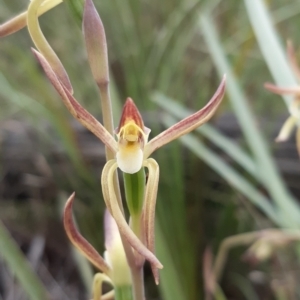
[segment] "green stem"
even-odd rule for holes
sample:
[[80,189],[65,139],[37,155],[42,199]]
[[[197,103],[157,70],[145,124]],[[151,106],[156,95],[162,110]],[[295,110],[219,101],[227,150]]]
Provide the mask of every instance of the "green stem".
[[[131,223],[130,225],[133,231],[140,240],[144,239],[143,238],[141,223],[141,217],[143,206],[144,201],[145,185],[146,180],[145,177],[145,171],[143,167],[141,170],[136,173],[132,174],[123,173],[126,199],[131,218]],[[139,256],[137,253],[136,261],[137,263],[133,266],[131,266],[132,285],[133,299],[136,300],[145,300],[144,282],[143,269],[144,260],[142,257],[139,261]]]
[[115,300],[133,300],[132,293],[132,288],[133,287],[125,285],[127,286],[115,287]]
[[143,167],[141,170],[136,173],[133,174],[123,173],[126,199],[129,211],[131,216],[140,216],[143,206],[144,199],[145,183],[145,172]]
[[133,299],[136,300],[145,300],[144,281],[143,267],[142,266],[140,267],[133,268],[131,269],[132,281],[132,285]]

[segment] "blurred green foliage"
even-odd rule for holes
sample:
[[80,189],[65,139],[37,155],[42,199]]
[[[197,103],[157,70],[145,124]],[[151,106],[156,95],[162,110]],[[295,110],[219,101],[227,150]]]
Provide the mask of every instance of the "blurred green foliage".
[[[106,29],[111,71],[111,86],[114,104],[115,126],[125,97],[131,96],[144,115],[146,124],[155,134],[174,121],[170,116],[181,119],[185,106],[194,111],[204,106],[213,94],[220,80],[220,75],[226,72],[228,77],[228,96],[215,118],[229,112],[238,119],[238,125],[241,131],[238,141],[233,141],[214,128],[204,127],[199,132],[163,148],[155,155],[161,169],[157,214],[157,254],[164,265],[158,292],[154,286],[150,275],[146,273],[148,299],[160,298],[165,300],[202,299],[204,294],[203,265],[203,249],[210,244],[215,255],[224,237],[271,226],[288,227],[298,229],[300,211],[295,198],[291,195],[276,168],[272,153],[274,133],[274,128],[257,126],[257,121],[267,116],[274,120],[286,112],[286,107],[277,97],[263,90],[263,82],[273,80],[258,46],[247,13],[244,1],[230,0],[223,1],[185,0],[146,1],[132,0],[102,0],[95,3]],[[31,42],[25,29],[11,36],[1,39],[0,56],[0,96],[1,102],[0,121],[15,118],[29,121],[36,129],[42,142],[41,150],[47,158],[48,150],[59,140],[70,168],[64,174],[54,169],[56,184],[59,190],[71,192],[75,189],[81,202],[78,206],[77,213],[80,229],[98,248],[103,250],[101,220],[104,207],[98,177],[101,170],[94,171],[91,165],[86,163],[78,146],[70,117],[38,66],[30,52]],[[40,18],[41,25],[50,43],[57,52],[69,74],[75,90],[76,97],[93,115],[100,116],[99,97],[88,66],[80,25],[82,2],[78,0],[68,0]],[[297,0],[266,0],[282,49],[287,38],[291,38],[296,46],[300,44],[298,32],[300,6]],[[249,268],[239,260],[242,251],[237,250],[230,256],[222,287],[229,299],[262,299],[249,278]],[[4,21],[26,7],[26,2],[8,0],[1,3],[0,20]],[[272,279],[275,266],[266,264],[262,269]],[[53,137],[48,135],[44,121],[56,132]],[[289,263],[283,264],[279,272],[288,271]],[[297,299],[282,297],[273,289],[276,299]],[[274,55],[275,74],[281,72],[276,66],[277,61]],[[168,114],[159,114],[162,106]],[[276,259],[283,260],[287,257],[283,254]],[[212,144],[216,144],[220,150],[212,149]],[[172,104],[170,99],[176,100],[176,105]],[[295,288],[293,295],[300,291]]]

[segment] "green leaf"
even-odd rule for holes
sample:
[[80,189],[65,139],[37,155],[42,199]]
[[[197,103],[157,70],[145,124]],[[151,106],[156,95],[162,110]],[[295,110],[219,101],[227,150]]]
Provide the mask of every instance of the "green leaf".
[[34,300],[49,299],[45,287],[34,272],[18,246],[12,238],[7,230],[0,220],[0,254],[10,269],[14,274],[27,295],[30,299]]
[[[293,73],[287,61],[286,56],[284,52],[278,35],[274,27],[270,16],[264,3],[264,1],[260,0],[244,0],[248,15],[258,42],[258,44],[266,62],[273,77],[275,81],[278,85],[287,86],[297,86],[297,82]],[[289,96],[283,96],[284,99],[288,107],[290,105],[293,99]]]
[[[180,138],[181,142],[208,165],[216,172],[221,176],[233,187],[244,195],[254,204],[266,214],[270,219],[276,223],[278,223],[278,217],[274,208],[270,202],[270,200],[261,193],[248,181],[238,172],[232,167],[228,164],[216,154],[203,144],[200,140],[196,138],[191,134],[189,134]],[[165,116],[163,119],[165,126],[168,127],[174,124],[176,120],[169,116]]]
[[200,25],[206,42],[212,58],[221,77],[225,72],[227,75],[227,92],[236,116],[244,135],[256,161],[257,171],[260,174],[262,183],[268,191],[276,204],[278,211],[278,219],[282,226],[295,227],[300,226],[300,208],[294,197],[288,192],[284,183],[276,167],[273,159],[259,128],[248,103],[246,96],[242,91],[234,74],[222,47],[215,27],[209,15],[203,14],[199,20]]

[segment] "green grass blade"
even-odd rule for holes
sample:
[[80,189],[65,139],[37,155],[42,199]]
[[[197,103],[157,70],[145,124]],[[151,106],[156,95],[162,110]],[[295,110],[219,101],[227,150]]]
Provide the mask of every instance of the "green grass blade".
[[[162,74],[172,68],[163,68],[167,65],[172,65],[168,61],[170,60],[170,56],[177,52],[175,56],[178,62],[179,53],[185,49],[191,31],[190,27],[193,27],[193,20],[197,15],[199,8],[204,4],[200,1],[186,1],[176,8],[169,16],[165,23],[165,27],[160,32],[153,43],[152,49],[151,49],[144,69],[145,75],[150,74],[152,75],[152,80],[157,80],[160,84],[160,86],[165,86],[160,81],[170,77]],[[186,33],[186,24],[188,21],[190,25]]]
[[[269,199],[262,194],[248,181],[244,177],[217,155],[214,153],[199,140],[190,134],[185,136],[181,138],[181,142],[189,149],[213,169],[221,176],[232,186],[248,198],[272,220],[276,223],[278,222],[278,217],[274,209],[270,203]],[[166,127],[169,127],[174,124],[176,120],[169,116],[163,117],[163,121]]]
[[247,100],[239,85],[235,76],[233,73],[223,49],[220,43],[216,29],[211,19],[208,15],[203,14],[200,19],[199,23],[202,29],[203,34],[211,55],[220,75],[227,74],[227,92],[236,116],[249,146],[255,158],[257,166],[257,170],[261,175],[263,180],[262,182],[270,194],[272,198],[276,203],[283,226],[300,226],[300,211],[299,206],[295,200],[286,189],[283,181],[280,176],[261,132],[257,125]]
[[[287,61],[284,51],[274,27],[272,21],[263,0],[244,0],[250,21],[258,42],[259,46],[270,71],[275,81],[278,85],[287,86],[297,86],[297,82],[293,73]],[[291,104],[292,98],[287,96],[283,96],[285,101],[288,106]]]
[[0,254],[23,288],[29,299],[34,300],[48,299],[47,291],[46,290],[42,283],[32,269],[23,254],[20,250],[18,246],[12,238],[7,230],[4,226],[0,220]]
[[164,267],[162,271],[160,271],[161,276],[160,289],[162,293],[164,300],[181,300],[186,299],[185,294],[183,291],[182,282],[180,278],[184,274],[179,274],[175,266],[175,262],[172,260],[172,256],[170,254],[172,250],[168,244],[166,239],[160,226],[159,222],[156,222],[156,245],[157,243],[156,249],[158,257],[163,258]]
[[[256,165],[252,158],[239,146],[233,141],[232,141],[216,129],[208,124],[206,124],[195,130],[199,132],[204,136],[216,145],[221,149],[248,172],[254,177],[258,177],[259,175],[256,168]],[[185,108],[180,104],[160,93],[154,93],[152,99],[152,100],[169,113],[173,115],[178,119],[182,119],[193,113],[193,112]]]
[[[167,243],[169,249],[178,249],[178,251],[169,251],[167,259],[175,265],[171,267],[176,269],[176,272],[182,272],[186,275],[181,279],[182,283],[182,292],[186,296],[183,298],[195,299],[194,295],[196,294],[197,285],[195,283],[195,270],[194,266],[196,262],[196,256],[195,249],[192,242],[191,233],[188,226],[188,221],[185,179],[187,175],[187,171],[182,160],[182,146],[175,142],[168,146],[168,151],[158,153],[157,159],[160,166],[160,174],[161,174],[159,187],[157,209],[157,215],[162,230],[165,235],[165,243]],[[160,277],[168,276],[168,273],[162,273]],[[176,231],[176,235],[168,234]],[[166,257],[160,258],[164,261]]]

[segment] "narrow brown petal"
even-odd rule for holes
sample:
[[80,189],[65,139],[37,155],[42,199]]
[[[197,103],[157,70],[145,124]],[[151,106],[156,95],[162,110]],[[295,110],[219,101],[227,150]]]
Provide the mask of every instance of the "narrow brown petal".
[[287,94],[294,95],[300,94],[300,87],[291,87],[287,88],[279,87],[273,84],[269,83],[265,83],[264,86],[269,91],[279,95],[283,95]]
[[24,12],[19,15],[9,20],[3,24],[0,25],[0,37],[3,37],[14,33],[20,30],[26,26],[26,22],[27,12]]
[[[26,26],[27,24],[27,11],[26,11],[13,18],[1,25],[0,26],[0,37],[3,37],[14,33],[20,30]],[[63,1],[61,0],[53,0],[49,1],[46,1],[39,7],[38,12],[38,16],[42,15],[43,14],[57,5]]]
[[107,50],[107,46],[105,32],[102,22],[97,11],[96,10],[92,0],[86,0],[85,2],[83,18],[83,31],[85,39],[89,62],[93,75],[98,85],[108,84],[109,80],[109,71]]
[[64,226],[67,234],[71,242],[92,264],[107,275],[109,274],[110,268],[102,257],[98,253],[88,241],[80,234],[75,225],[73,221],[72,213],[72,209],[73,201],[76,193],[73,193],[68,200],[65,206],[64,215]]
[[43,2],[43,0],[32,0],[29,5],[27,13],[27,27],[33,42],[38,49],[43,55],[45,57],[59,79],[68,90],[68,91],[72,93],[73,89],[71,84],[67,73],[58,57],[44,36],[39,25],[38,17],[38,13]]
[[291,40],[288,40],[287,43],[287,53],[290,64],[293,70],[295,75],[297,76],[298,80],[300,80],[300,70],[299,65],[297,61],[295,50],[293,44]]
[[103,196],[107,207],[109,211],[115,220],[119,229],[121,236],[125,237],[125,238],[132,247],[135,250],[141,255],[145,257],[149,262],[159,269],[163,267],[162,265],[153,253],[147,249],[134,233],[127,223],[120,209],[115,193],[113,183],[113,175],[117,168],[117,164],[110,160],[104,167],[102,174],[101,181]]
[[148,158],[155,150],[172,141],[190,132],[201,125],[208,121],[213,115],[216,110],[220,104],[225,92],[225,87],[226,77],[225,74],[217,90],[211,99],[206,106],[197,112],[175,124],[154,138],[146,145],[144,153],[144,159]]
[[44,70],[48,78],[54,87],[60,95],[65,105],[73,116],[85,127],[89,130],[95,135],[112,151],[116,154],[117,148],[117,143],[113,137],[105,128],[102,124],[95,119],[90,113],[83,108],[71,94],[65,86],[61,83],[49,64],[43,56],[37,50],[31,49]]
[[[149,250],[153,253],[155,253],[155,208],[156,204],[157,194],[159,179],[159,166],[154,159],[150,158],[145,162],[145,166],[148,168],[149,174],[145,194],[145,199],[144,210],[143,214],[145,235],[146,245]],[[159,274],[157,269],[152,263],[151,266],[153,274],[156,284],[159,284]]]

